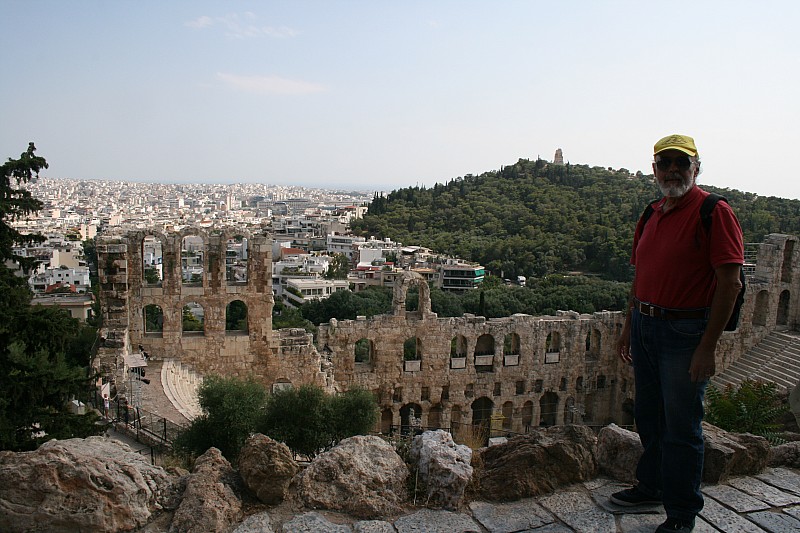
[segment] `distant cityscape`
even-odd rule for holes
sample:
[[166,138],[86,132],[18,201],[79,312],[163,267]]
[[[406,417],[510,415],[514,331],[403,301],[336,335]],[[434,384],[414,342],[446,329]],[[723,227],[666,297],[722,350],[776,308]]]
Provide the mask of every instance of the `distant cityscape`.
[[[281,185],[249,184],[170,184],[98,180],[83,180],[40,177],[25,185],[33,196],[43,202],[42,211],[13,223],[22,233],[37,233],[46,237],[45,242],[34,246],[16,247],[15,254],[37,258],[37,268],[28,274],[29,284],[35,295],[33,304],[58,305],[82,321],[90,317],[92,304],[90,267],[84,254],[83,242],[103,232],[136,230],[178,231],[187,226],[224,229],[233,227],[269,233],[273,240],[272,291],[277,300],[296,307],[308,300],[326,297],[339,290],[359,291],[371,286],[392,287],[399,271],[413,270],[435,285],[446,290],[462,291],[477,287],[484,279],[484,267],[455,258],[443,256],[430,249],[384,239],[358,237],[350,234],[350,221],[363,217],[376,191],[337,190]],[[202,279],[204,268],[202,246],[192,237],[185,237],[183,270],[186,283]],[[148,238],[143,247],[144,268],[157,284],[161,278],[161,246],[156,238]],[[231,240],[228,247],[228,274],[232,280],[246,267],[247,247]],[[347,258],[346,276],[339,261],[337,276],[326,276],[337,256]]]

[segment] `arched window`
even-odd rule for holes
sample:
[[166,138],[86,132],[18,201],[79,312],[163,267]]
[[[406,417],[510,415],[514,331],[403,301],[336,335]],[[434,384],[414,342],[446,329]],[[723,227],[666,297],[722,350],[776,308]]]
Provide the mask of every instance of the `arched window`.
[[404,369],[407,372],[417,372],[421,370],[422,351],[421,340],[417,337],[412,337],[405,340],[403,347]]
[[495,346],[494,337],[488,334],[484,334],[479,336],[476,343],[475,352],[475,356],[494,355],[495,353]]
[[532,425],[533,417],[533,402],[529,400],[524,403],[522,410],[522,421],[523,431],[527,433]]
[[546,342],[545,363],[558,363],[560,359],[561,339],[559,332],[550,332],[547,337]]
[[457,335],[451,339],[450,348],[450,369],[462,369],[466,368],[467,340],[463,335]]
[[491,422],[494,406],[492,400],[487,397],[483,396],[472,402],[471,406],[473,414],[472,419],[473,433],[472,437],[482,445],[487,445],[490,434]]
[[513,415],[513,402],[508,401],[503,404],[502,409],[502,413],[503,419],[502,424],[502,428],[507,431],[512,431]]
[[487,334],[482,334],[477,340],[474,355],[474,364],[477,372],[493,372],[493,365],[495,349],[495,345],[494,336]]
[[405,435],[421,433],[422,429],[421,419],[422,413],[422,407],[414,403],[409,403],[400,408],[401,424],[401,434]]
[[756,299],[752,322],[754,326],[766,326],[769,310],[769,295],[766,290],[762,290],[757,294]]
[[598,329],[592,329],[586,334],[585,345],[585,358],[591,361],[596,361],[599,357],[601,346],[601,341],[602,335]]
[[565,424],[570,424],[575,423],[576,419],[576,411],[575,402],[574,398],[570,397],[565,402],[564,418]]
[[439,429],[441,426],[441,422],[443,409],[441,404],[437,404],[432,406],[429,412],[428,416],[427,429]]
[[373,352],[373,345],[372,341],[366,338],[361,338],[355,343],[354,352],[354,359],[355,363],[363,363],[368,364],[372,362]]
[[540,410],[541,414],[540,421],[540,426],[553,426],[556,424],[556,420],[558,401],[558,397],[556,393],[552,392],[545,392],[540,400]]
[[160,306],[153,304],[149,304],[144,307],[144,330],[145,334],[161,335],[163,332],[163,310]]
[[786,283],[791,283],[792,263],[792,258],[794,247],[795,241],[790,240],[785,242],[782,267],[781,278],[781,282]]
[[242,300],[234,300],[226,306],[226,331],[237,332],[248,332],[248,323],[247,319],[248,311],[247,306]]
[[779,298],[776,321],[776,325],[784,326],[788,324],[788,320],[790,304],[790,294],[788,290],[783,290],[780,295]]
[[418,337],[412,337],[407,339],[404,343],[403,348],[403,356],[404,360],[408,361],[415,360],[421,360],[422,356],[421,342]]
[[451,409],[451,430],[454,435],[458,433],[460,428],[460,425],[462,421],[462,410],[460,405],[454,405]]
[[505,335],[504,340],[504,355],[520,355],[520,338],[518,334],[514,333],[510,333]]
[[154,236],[148,235],[142,240],[142,259],[143,285],[152,287],[161,286],[164,277],[163,272],[163,258],[162,245],[161,241]]
[[190,235],[183,238],[181,249],[181,262],[182,284],[186,286],[202,286],[203,282],[205,264],[204,260],[205,252],[205,247],[202,237]]
[[204,308],[195,302],[189,302],[182,307],[182,331],[184,334],[197,335],[204,335]]
[[466,338],[462,334],[452,338],[451,341],[451,345],[450,354],[451,358],[459,358],[466,357],[467,351],[467,342]]
[[381,411],[381,433],[388,435],[392,433],[393,417],[393,413],[390,408],[386,408]]
[[227,240],[226,246],[225,267],[225,278],[228,285],[247,284],[247,265],[249,252],[248,247],[248,239],[241,235],[237,235],[232,238]]

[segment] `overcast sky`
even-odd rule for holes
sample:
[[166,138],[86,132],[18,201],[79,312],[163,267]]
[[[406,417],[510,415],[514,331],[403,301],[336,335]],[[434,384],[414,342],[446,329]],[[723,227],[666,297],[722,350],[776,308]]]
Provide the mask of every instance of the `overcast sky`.
[[800,1],[782,1],[442,1],[224,1],[1,0],[0,5],[0,158],[17,157],[32,140],[50,164],[47,176],[167,182],[250,182],[380,190],[435,183],[499,168],[525,158],[552,160],[557,147],[573,163],[651,172],[652,144],[666,134],[694,135],[704,164],[700,182],[772,196],[800,199],[800,183],[793,159],[800,145]]

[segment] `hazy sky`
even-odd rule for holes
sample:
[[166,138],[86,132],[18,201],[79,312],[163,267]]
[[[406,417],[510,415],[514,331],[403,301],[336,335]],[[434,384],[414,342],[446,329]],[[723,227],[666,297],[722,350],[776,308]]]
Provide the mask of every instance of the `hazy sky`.
[[17,157],[32,140],[50,164],[49,176],[171,182],[252,182],[383,190],[433,183],[500,168],[523,158],[551,158],[558,147],[569,162],[651,172],[652,144],[665,134],[684,133],[695,137],[704,164],[700,182],[762,194],[800,199],[800,183],[792,158],[800,146],[800,1],[782,1],[438,1],[224,1],[1,0],[0,5],[0,158]]

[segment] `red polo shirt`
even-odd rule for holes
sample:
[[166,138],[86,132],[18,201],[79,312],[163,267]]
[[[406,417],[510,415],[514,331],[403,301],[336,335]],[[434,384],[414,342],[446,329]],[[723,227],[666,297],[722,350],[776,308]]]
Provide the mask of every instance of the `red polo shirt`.
[[743,238],[741,228],[730,206],[725,202],[719,201],[712,212],[710,240],[702,227],[699,213],[702,202],[709,193],[695,186],[682,199],[679,204],[665,213],[663,209],[665,199],[660,200],[646,224],[642,234],[641,219],[635,233],[631,263],[636,269],[636,291],[635,296],[638,300],[666,308],[685,309],[709,307],[716,289],[715,268],[728,263],[743,264]]

